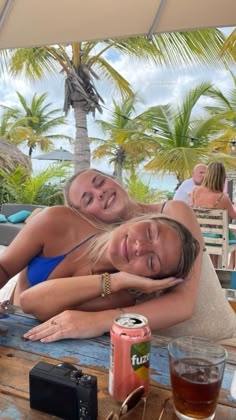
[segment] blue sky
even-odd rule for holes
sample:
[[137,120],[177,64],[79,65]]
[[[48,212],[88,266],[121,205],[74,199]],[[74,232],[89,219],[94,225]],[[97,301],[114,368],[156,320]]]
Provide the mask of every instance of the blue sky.
[[[231,77],[227,70],[206,69],[200,72],[197,66],[191,70],[187,68],[174,71],[163,67],[159,67],[152,65],[136,65],[123,56],[114,55],[109,57],[116,68],[130,83],[134,91],[138,93],[142,102],[137,108],[138,113],[149,107],[157,104],[172,103],[179,104],[185,92],[202,81],[209,81],[226,93],[233,85]],[[4,79],[0,80],[0,91],[1,103],[7,106],[13,106],[18,105],[16,91],[17,90],[26,97],[30,99],[35,93],[40,94],[48,91],[48,102],[52,102],[55,108],[63,108],[64,82],[63,78],[59,76],[46,79],[42,82],[32,83],[21,78],[12,79],[6,76]],[[98,82],[98,88],[99,92],[105,101],[105,107],[112,110],[112,96],[117,100],[108,83]],[[59,130],[73,137],[75,132],[73,114],[71,110],[67,118],[68,125]],[[88,129],[90,137],[98,134],[92,117],[88,118]],[[37,170],[47,166],[49,162],[33,160],[33,166]],[[62,146],[69,150],[73,151],[73,147],[64,141],[58,141],[56,148]],[[108,165],[97,161],[92,165],[103,170],[108,170]],[[105,109],[101,118],[105,119],[111,116],[110,112]],[[172,176],[168,181],[170,185],[170,189],[175,186],[175,181]],[[224,32],[228,35],[234,28],[224,28]],[[35,151],[34,155],[40,154],[40,151]],[[100,118],[98,113],[95,118]],[[205,105],[207,100],[203,99]]]

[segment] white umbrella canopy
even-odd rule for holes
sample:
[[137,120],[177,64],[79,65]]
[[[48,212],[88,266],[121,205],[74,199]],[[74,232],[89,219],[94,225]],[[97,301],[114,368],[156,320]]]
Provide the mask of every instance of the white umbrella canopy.
[[58,149],[56,149],[50,152],[39,155],[34,157],[34,159],[45,160],[56,160],[62,162],[69,162],[73,161],[74,155],[69,151],[62,148]]
[[236,0],[105,0],[0,0],[0,49],[38,46],[42,45],[63,44],[74,42],[94,40],[101,40],[109,38],[126,37],[138,35],[149,35],[153,33],[179,31],[216,27],[234,26],[236,22]]

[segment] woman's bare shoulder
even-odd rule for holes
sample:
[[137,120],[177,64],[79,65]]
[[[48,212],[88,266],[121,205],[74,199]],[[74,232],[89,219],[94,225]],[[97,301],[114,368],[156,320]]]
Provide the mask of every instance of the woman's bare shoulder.
[[72,218],[77,218],[82,219],[82,217],[79,213],[75,213],[70,207],[62,206],[53,206],[45,209],[44,210],[44,211],[40,213],[40,216],[46,218],[52,218],[50,219],[56,218],[56,220],[61,217]]
[[75,214],[69,207],[63,206],[53,206],[45,209],[39,214],[29,222],[28,226],[36,227],[40,228],[45,226],[51,230],[64,230],[68,229],[68,227],[72,225],[77,225],[75,224],[80,223],[85,220],[79,214]]
[[191,194],[195,194],[193,195],[196,196],[200,194],[201,194],[201,193],[206,191],[206,187],[200,186],[196,186],[192,189]]
[[185,201],[175,200],[170,200],[166,202],[164,207],[163,210],[163,214],[175,218],[179,213],[186,212],[192,214],[192,210],[189,205],[184,202]]
[[152,212],[155,213],[161,213],[164,205],[165,205],[165,202],[160,202],[162,203],[155,203],[149,204],[145,204],[144,208],[147,212],[152,213]]
[[[227,194],[228,193],[224,193],[219,203],[220,205],[221,203],[222,208],[227,209],[229,212],[230,210],[233,211],[235,214],[235,209],[233,204],[230,198]],[[236,217],[231,214],[230,217],[232,218]]]
[[185,213],[192,214],[192,210],[189,205],[184,202],[180,200],[169,200],[165,202],[152,204],[152,210],[155,212],[163,213],[163,215],[164,215],[175,218],[178,220],[178,216],[182,214],[183,212]]
[[227,193],[223,193],[222,197],[222,201],[228,203],[230,203],[232,206],[232,202],[230,198]]

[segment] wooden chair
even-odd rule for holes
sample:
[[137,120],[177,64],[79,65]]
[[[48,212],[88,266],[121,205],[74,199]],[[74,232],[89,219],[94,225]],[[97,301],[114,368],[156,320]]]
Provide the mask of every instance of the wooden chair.
[[201,231],[204,237],[206,248],[209,254],[217,255],[221,257],[218,260],[218,268],[227,269],[228,265],[229,255],[231,252],[236,250],[236,240],[229,240],[229,234],[228,211],[224,209],[219,209],[199,208],[195,207],[193,209],[196,216],[201,229]]

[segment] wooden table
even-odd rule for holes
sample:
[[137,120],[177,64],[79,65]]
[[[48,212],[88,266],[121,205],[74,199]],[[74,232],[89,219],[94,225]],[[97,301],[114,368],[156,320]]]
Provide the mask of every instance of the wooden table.
[[[83,371],[98,376],[98,400],[99,420],[105,419],[111,410],[118,410],[119,404],[113,401],[108,392],[109,344],[109,336],[86,340],[64,340],[56,343],[46,344],[35,342],[24,341],[21,336],[38,322],[28,318],[10,315],[0,319],[0,419],[29,420],[36,420],[56,418],[44,413],[31,409],[29,405],[29,387],[28,383],[29,371],[38,361],[44,361],[55,364],[61,361],[68,361],[81,366]],[[151,383],[150,394],[148,398],[145,420],[158,420],[164,400],[171,395],[166,340],[155,335],[152,342],[151,359]],[[229,356],[223,382],[215,420],[236,420],[236,401],[231,396],[229,391],[236,366],[236,348],[227,348]],[[166,407],[162,420],[177,420],[170,401]],[[141,405],[135,412],[127,416],[127,420],[141,420],[142,410]]]

